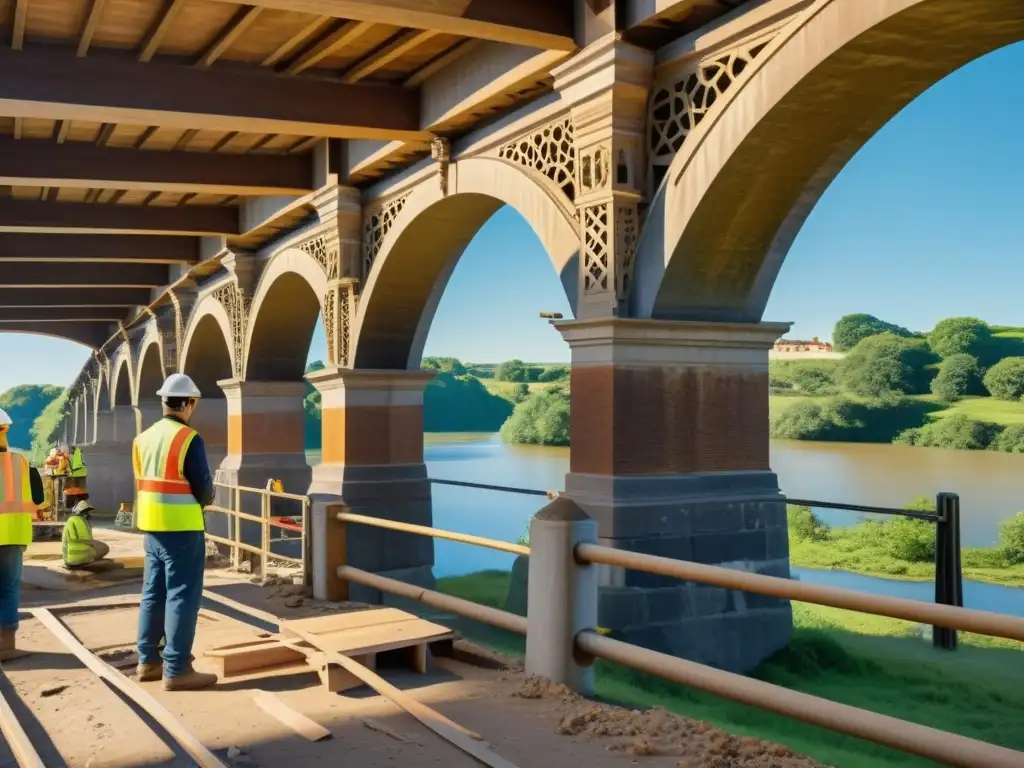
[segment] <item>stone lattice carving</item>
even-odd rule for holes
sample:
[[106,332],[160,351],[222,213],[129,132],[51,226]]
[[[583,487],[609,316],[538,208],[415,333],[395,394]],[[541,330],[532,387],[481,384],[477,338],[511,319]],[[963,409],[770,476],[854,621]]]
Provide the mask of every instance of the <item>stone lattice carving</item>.
[[336,242],[331,246],[326,235],[320,235],[300,244],[299,248],[314,258],[322,267],[328,279],[333,279],[337,277],[339,272],[339,254]]
[[610,248],[609,237],[609,213],[611,206],[608,202],[582,208],[582,228],[584,294],[609,290],[609,267]]
[[213,297],[222,304],[228,316],[230,322],[234,355],[234,374],[236,378],[242,378],[244,373],[245,340],[247,327],[248,309],[246,297],[234,282],[228,282],[213,292]]
[[[762,37],[742,44],[726,52],[720,52],[675,75],[673,80],[662,83],[653,90],[648,112],[649,158],[652,166],[663,169],[669,165],[690,133],[770,41]],[[655,185],[660,184],[660,175],[652,172]]]
[[571,117],[567,115],[542,127],[530,134],[501,147],[498,154],[500,158],[513,162],[538,172],[550,179],[556,184],[571,202],[576,199],[576,154],[574,130]]
[[409,195],[405,195],[394,198],[367,212],[364,218],[363,231],[363,258],[364,276],[368,276],[385,237],[407,201]]
[[580,194],[586,194],[603,189],[610,186],[611,177],[610,172],[610,149],[604,145],[598,145],[580,153]]
[[323,312],[329,364],[344,367],[349,366],[351,346],[351,324],[355,315],[356,299],[356,282],[352,280],[332,280],[324,299]]
[[627,301],[630,293],[639,233],[639,219],[636,205],[617,205],[615,212],[615,256],[617,264],[615,277],[617,297],[621,303]]

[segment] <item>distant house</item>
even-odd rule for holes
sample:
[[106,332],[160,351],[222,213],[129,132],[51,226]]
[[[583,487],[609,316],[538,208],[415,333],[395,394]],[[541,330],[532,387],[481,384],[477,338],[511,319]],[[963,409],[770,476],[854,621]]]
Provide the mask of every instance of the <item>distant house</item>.
[[818,337],[815,337],[809,341],[789,339],[781,339],[776,342],[773,348],[773,352],[790,353],[829,353],[833,352],[833,348],[830,343],[821,341]]

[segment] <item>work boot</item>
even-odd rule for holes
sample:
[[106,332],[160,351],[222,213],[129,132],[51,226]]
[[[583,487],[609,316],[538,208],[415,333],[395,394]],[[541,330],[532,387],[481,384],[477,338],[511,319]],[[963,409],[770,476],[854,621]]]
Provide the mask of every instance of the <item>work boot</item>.
[[28,652],[17,649],[15,645],[16,633],[16,629],[0,629],[0,662],[5,662],[29,655]]
[[180,675],[172,678],[163,677],[163,689],[167,691],[173,691],[196,690],[207,688],[215,684],[218,678],[216,674],[199,672],[194,669],[190,663],[186,671]]
[[162,675],[162,662],[151,662],[149,663],[138,663],[136,670],[136,679],[140,682],[153,682],[161,679]]

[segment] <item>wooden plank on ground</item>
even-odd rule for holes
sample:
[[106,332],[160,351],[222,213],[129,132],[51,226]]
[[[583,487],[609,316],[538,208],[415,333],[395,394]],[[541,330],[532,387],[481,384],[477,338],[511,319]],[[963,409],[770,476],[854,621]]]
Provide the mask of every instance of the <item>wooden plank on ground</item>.
[[300,735],[311,741],[318,741],[332,737],[330,731],[287,705],[271,692],[258,690],[252,690],[251,694],[260,708],[286,725]]
[[29,612],[45,626],[92,672],[115,687],[142,708],[164,728],[192,758],[200,768],[229,768],[206,748],[192,732],[168,710],[139,685],[101,660],[84,646],[72,632],[45,608],[36,608]]
[[418,618],[414,615],[396,608],[384,608],[378,609],[362,610],[325,615],[313,618],[289,620],[288,623],[298,623],[308,632],[318,635],[328,633],[358,629],[370,626],[381,626],[394,622],[401,622]]
[[317,647],[350,656],[357,656],[388,651],[450,638],[455,635],[450,629],[419,619],[413,618],[406,621],[388,623],[382,626],[369,626],[348,631],[316,633],[310,632],[299,622],[284,622],[280,625],[281,633],[285,635],[302,632],[317,639]]
[[[47,768],[34,748],[29,738],[21,726],[5,695],[0,695],[0,730],[10,749],[19,768]],[[5,688],[9,686],[5,680]],[[4,676],[0,671],[0,677]]]
[[[481,737],[462,727],[403,692],[367,668],[342,654],[321,649],[329,660],[338,664],[411,715],[422,724],[447,741],[482,764],[494,768],[515,768],[514,764],[490,750]],[[295,630],[303,640],[312,645],[317,646],[317,637],[299,628]]]

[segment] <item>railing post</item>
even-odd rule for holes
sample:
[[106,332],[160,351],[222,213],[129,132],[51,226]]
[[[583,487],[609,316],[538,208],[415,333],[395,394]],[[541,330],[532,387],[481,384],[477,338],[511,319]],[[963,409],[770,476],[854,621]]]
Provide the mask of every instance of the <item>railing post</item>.
[[237,514],[240,510],[240,490],[235,486],[231,491],[231,528],[233,545],[231,555],[232,569],[236,571],[240,569],[241,556],[240,539],[240,519]]
[[270,542],[270,522],[271,500],[269,493],[263,493],[261,507],[261,579],[264,583],[268,580],[269,576]]
[[[960,523],[959,496],[951,493],[939,493],[936,498],[936,510],[938,517],[936,522],[935,603],[963,607],[962,581],[962,568],[960,540]],[[948,650],[955,650],[958,643],[957,630],[943,627],[933,627],[933,646]]]
[[578,632],[596,629],[598,606],[597,566],[577,562],[575,555],[576,544],[595,543],[597,539],[597,523],[589,517],[568,497],[558,497],[539,511],[531,520],[528,601],[528,630],[526,648],[526,673],[546,678],[585,695],[591,695],[595,689],[592,663],[577,652],[575,640]]
[[[310,512],[311,522],[309,529],[308,557],[311,562],[313,595],[316,599],[334,602],[349,600],[349,585],[347,581],[339,577],[337,572],[339,567],[345,565],[347,560],[347,525],[337,518],[339,512],[349,512],[348,507],[343,503],[335,501],[315,501]],[[302,535],[307,536],[305,528]]]

